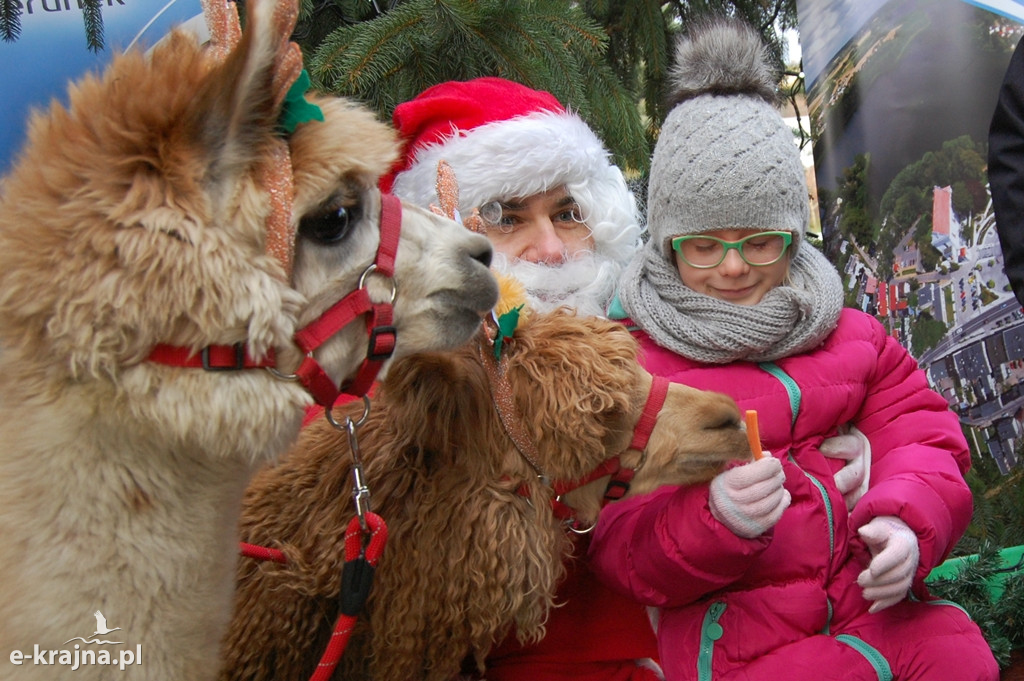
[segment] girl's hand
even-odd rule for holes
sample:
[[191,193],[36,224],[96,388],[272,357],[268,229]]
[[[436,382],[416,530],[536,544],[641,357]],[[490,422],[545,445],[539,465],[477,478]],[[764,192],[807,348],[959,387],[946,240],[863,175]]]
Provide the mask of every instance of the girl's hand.
[[746,538],[756,537],[773,528],[791,501],[790,493],[784,488],[785,476],[781,462],[767,454],[764,458],[722,472],[713,479],[710,486],[709,505],[711,515],[738,536]]

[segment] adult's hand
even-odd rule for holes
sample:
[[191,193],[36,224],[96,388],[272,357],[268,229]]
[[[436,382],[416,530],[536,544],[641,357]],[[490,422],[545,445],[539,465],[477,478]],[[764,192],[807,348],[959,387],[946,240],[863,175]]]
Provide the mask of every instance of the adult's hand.
[[894,516],[879,516],[859,528],[858,532],[870,551],[872,558],[868,568],[859,574],[857,581],[863,589],[864,598],[873,602],[868,611],[874,613],[903,601],[910,589],[919,560],[920,551],[916,534],[903,520]]
[[862,432],[851,426],[846,434],[842,434],[825,440],[819,450],[827,457],[845,460],[845,465],[834,474],[835,483],[842,495],[848,511],[852,509],[868,488],[871,457],[871,444]]

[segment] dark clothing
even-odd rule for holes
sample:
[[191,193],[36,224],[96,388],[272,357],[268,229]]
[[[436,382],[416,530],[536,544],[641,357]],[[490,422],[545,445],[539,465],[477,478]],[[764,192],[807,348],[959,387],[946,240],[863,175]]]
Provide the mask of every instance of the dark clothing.
[[996,225],[1004,258],[1004,269],[1018,301],[1024,306],[1024,39],[1015,48],[999,92],[996,108],[989,128],[988,174]]

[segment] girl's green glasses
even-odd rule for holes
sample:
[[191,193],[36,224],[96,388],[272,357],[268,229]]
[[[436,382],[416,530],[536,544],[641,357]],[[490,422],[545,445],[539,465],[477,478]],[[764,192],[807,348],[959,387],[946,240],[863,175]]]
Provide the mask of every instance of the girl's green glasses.
[[686,264],[694,268],[707,269],[716,267],[723,262],[728,251],[735,248],[743,261],[752,266],[766,266],[777,262],[783,257],[792,242],[792,233],[781,231],[767,231],[753,234],[737,241],[727,241],[714,237],[702,235],[688,235],[671,238],[671,247],[678,253]]

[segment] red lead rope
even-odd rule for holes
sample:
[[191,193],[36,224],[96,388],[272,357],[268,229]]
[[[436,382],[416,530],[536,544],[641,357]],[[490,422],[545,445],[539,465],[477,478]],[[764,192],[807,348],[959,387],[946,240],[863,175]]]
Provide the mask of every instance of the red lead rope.
[[368,526],[369,538],[365,547],[363,543],[364,533],[358,516],[351,520],[345,536],[345,564],[342,576],[341,611],[327,646],[310,681],[328,681],[333,674],[343,654],[360,612],[368,595],[374,569],[383,551],[387,537],[387,528],[381,517],[371,512],[366,512],[364,518]]
[[[352,518],[345,533],[345,561],[342,573],[341,596],[341,610],[326,648],[310,681],[328,681],[333,674],[344,652],[356,622],[368,596],[375,568],[384,550],[388,533],[386,524],[380,516],[367,510],[362,517],[367,526],[364,531],[358,515]],[[287,564],[287,558],[280,551],[242,542],[240,546],[241,554],[247,557]]]
[[284,553],[278,550],[244,542],[240,542],[240,552],[242,556],[264,561],[276,562],[282,564],[287,564],[287,559]]

